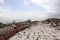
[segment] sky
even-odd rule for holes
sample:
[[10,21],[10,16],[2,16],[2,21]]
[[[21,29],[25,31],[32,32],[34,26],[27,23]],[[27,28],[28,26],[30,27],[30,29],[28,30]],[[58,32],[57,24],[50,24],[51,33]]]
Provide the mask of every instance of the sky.
[[12,20],[23,21],[28,19],[35,20],[41,20],[52,17],[60,17],[60,0],[0,0],[0,22],[12,22]]

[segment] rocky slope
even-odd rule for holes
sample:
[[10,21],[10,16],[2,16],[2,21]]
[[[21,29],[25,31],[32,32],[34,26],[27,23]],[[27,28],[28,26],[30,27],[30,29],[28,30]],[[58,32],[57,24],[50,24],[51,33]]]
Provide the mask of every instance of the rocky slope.
[[[0,29],[0,40],[60,40],[60,33],[59,35],[60,31],[60,19],[55,18],[51,18],[43,21],[33,21],[29,20],[24,22],[15,23],[7,27],[3,28]],[[10,37],[11,37],[11,38],[10,39]]]
[[10,40],[60,40],[60,30],[56,29],[58,28],[50,27],[51,26],[50,22],[49,24],[44,24],[40,22],[36,25],[32,25],[32,26],[28,28],[23,31],[18,32],[18,33],[9,39]]

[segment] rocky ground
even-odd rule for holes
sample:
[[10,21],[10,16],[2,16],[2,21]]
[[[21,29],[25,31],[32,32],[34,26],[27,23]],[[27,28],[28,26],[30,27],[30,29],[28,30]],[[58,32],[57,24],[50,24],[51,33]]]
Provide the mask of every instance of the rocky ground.
[[48,24],[42,24],[40,21],[37,25],[33,25],[29,28],[28,28],[23,31],[18,32],[17,34],[10,38],[8,39],[11,40],[60,40],[60,30],[55,29],[57,28],[49,27],[52,25]]
[[[8,24],[4,25],[0,23],[0,24],[2,27],[0,29],[0,40],[60,40],[60,19],[56,18],[49,18],[51,19],[47,19],[42,21],[34,21],[28,20],[23,22],[15,23],[7,25]],[[4,27],[5,26],[7,27]]]

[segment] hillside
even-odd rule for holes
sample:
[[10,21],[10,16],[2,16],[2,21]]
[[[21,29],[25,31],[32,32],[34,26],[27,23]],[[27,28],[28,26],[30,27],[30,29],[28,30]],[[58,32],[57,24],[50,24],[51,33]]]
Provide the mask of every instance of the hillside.
[[57,28],[50,27],[50,24],[42,24],[40,21],[37,25],[33,25],[29,28],[28,28],[23,31],[19,32],[15,35],[8,40],[60,40],[60,30],[55,29]]
[[24,22],[15,23],[7,27],[3,28],[0,29],[0,40],[60,40],[60,33],[59,35],[60,31],[60,19],[56,18],[51,18],[41,21],[34,21],[28,20]]

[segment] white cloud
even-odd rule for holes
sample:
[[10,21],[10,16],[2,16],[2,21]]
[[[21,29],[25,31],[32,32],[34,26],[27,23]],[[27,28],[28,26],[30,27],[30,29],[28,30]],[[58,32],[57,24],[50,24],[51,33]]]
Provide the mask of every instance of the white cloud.
[[24,5],[29,5],[30,1],[28,0],[24,0]]
[[60,15],[60,14],[57,14],[56,15],[53,13],[40,12],[36,11],[27,11],[22,13],[22,12],[17,11],[13,12],[11,8],[7,7],[5,8],[0,8],[0,22],[6,22],[4,23],[8,22],[12,22],[14,20],[20,21],[24,21],[28,19],[31,19],[32,21],[35,20],[40,20],[38,21],[43,20],[50,17],[57,17],[55,16],[59,17],[57,16]]
[[45,9],[46,10],[50,10],[50,6],[49,8],[50,5],[50,2],[47,0],[32,0],[31,2]]
[[4,3],[5,0],[0,0],[0,3]]
[[28,20],[26,19],[37,20],[45,19],[47,16],[45,15],[48,15],[42,12],[41,13],[37,11],[33,11],[29,12],[31,11],[27,11],[23,13],[22,13],[18,11],[13,12],[11,9],[11,7],[10,9],[8,8],[0,8],[0,21],[5,22],[3,21],[8,22],[10,22],[14,20],[23,21]]
[[[57,6],[58,5],[60,5],[60,4],[60,0],[24,0],[28,2],[25,2],[27,6],[28,5],[31,3],[41,7],[45,9],[43,10],[46,10],[50,12],[56,12]],[[60,7],[60,6],[59,6],[58,10]]]
[[[43,20],[43,19],[49,18],[49,17],[54,17],[57,16],[58,17],[58,15],[60,15],[59,13],[57,14],[56,12],[58,12],[59,11],[60,12],[60,11],[59,11],[60,10],[60,6],[56,6],[58,4],[59,5],[59,2],[57,0],[54,1],[54,0],[52,1],[52,0],[30,0],[28,1],[28,0],[26,0],[24,1],[26,4],[25,5],[29,5],[30,3],[36,4],[37,6],[43,7],[44,9],[47,10],[47,12],[39,12],[34,10],[34,11],[27,11],[22,13],[21,12],[17,11],[13,12],[12,9],[10,7],[5,7],[3,8],[3,7],[0,7],[0,21],[7,22],[7,20],[10,20],[10,21],[8,21],[9,22],[13,20],[24,21],[28,19],[31,19],[31,20]],[[56,15],[54,13],[52,13],[53,10],[56,13]],[[49,10],[51,13],[48,12]],[[59,10],[58,10],[59,9]],[[57,11],[56,10],[57,10]],[[56,11],[56,12],[55,11]],[[55,15],[55,16],[54,16]]]

